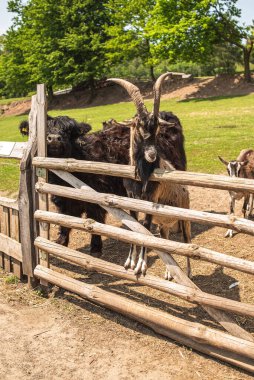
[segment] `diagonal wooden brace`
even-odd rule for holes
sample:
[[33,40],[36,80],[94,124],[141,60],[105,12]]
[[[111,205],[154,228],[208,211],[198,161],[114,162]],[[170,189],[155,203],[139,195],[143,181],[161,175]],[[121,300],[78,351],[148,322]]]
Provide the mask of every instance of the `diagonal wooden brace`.
[[[207,306],[203,306],[204,310],[214,319],[218,322],[230,333],[235,336],[254,342],[254,337],[238,325],[236,323],[233,318],[228,315],[224,312]],[[199,290],[202,294],[202,292],[188,277],[181,269],[177,263],[171,255],[164,253],[160,251],[156,251],[165,264],[167,268],[177,283]],[[105,210],[133,231],[139,232],[147,235],[151,235],[153,234],[149,231],[133,218],[126,212],[122,210],[111,207],[103,207]],[[83,182],[71,174],[60,170],[51,170],[52,172],[68,183],[72,186],[76,188],[80,188],[82,187],[91,190],[93,190]],[[97,193],[94,189],[95,197]]]

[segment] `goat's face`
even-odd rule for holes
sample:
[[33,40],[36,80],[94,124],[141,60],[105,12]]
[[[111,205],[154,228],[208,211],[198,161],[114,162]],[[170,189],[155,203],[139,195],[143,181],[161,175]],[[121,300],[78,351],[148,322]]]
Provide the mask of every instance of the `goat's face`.
[[47,140],[47,151],[49,157],[70,157],[72,154],[72,149],[74,140],[88,132],[91,128],[88,124],[82,123],[78,123],[73,119],[66,116],[61,116],[57,117],[48,119]]
[[158,119],[153,116],[153,114],[150,114],[145,118],[136,117],[134,123],[134,149],[143,155],[141,158],[145,159],[148,163],[152,163],[156,161],[157,157],[156,138],[158,131],[159,133],[159,128]]
[[57,118],[55,118],[48,121],[47,140],[47,153],[49,157],[66,157],[70,156],[71,152],[71,142],[70,129],[65,127],[61,124]]
[[226,166],[227,170],[228,173],[230,177],[240,177],[242,176],[241,171],[242,168],[248,164],[248,160],[242,161],[235,161],[237,160],[229,161],[229,162],[225,160],[221,157],[219,156],[220,161]]

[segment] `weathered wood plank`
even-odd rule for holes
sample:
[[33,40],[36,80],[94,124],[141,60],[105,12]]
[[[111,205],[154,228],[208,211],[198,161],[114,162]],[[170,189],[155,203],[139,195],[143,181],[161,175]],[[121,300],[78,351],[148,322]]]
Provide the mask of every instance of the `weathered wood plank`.
[[21,159],[26,148],[27,144],[27,142],[12,142],[0,141],[0,157],[6,158]]
[[169,253],[188,257],[197,260],[202,260],[240,271],[245,273],[254,274],[254,262],[228,255],[192,244],[183,243],[152,236],[145,236],[142,233],[129,231],[110,225],[99,223],[91,219],[86,219],[74,217],[68,215],[38,210],[35,213],[35,217],[38,221],[61,225],[65,227],[83,230],[89,233],[105,236],[128,243],[132,242],[133,244]]
[[[204,310],[224,327],[228,331],[232,334],[251,341],[254,341],[252,335],[246,331],[236,324],[235,320],[224,312],[213,308],[208,306],[203,306]],[[167,271],[168,269],[176,282],[181,284],[195,289],[199,289],[188,277],[181,269],[178,264],[172,256],[168,254],[157,250],[155,251],[166,265]],[[139,232],[148,235],[152,236],[152,233],[143,226],[126,212],[120,209],[116,209],[111,207],[107,207],[103,206],[103,208],[126,226],[133,231]],[[90,190],[92,190],[89,186],[71,174],[61,171],[56,170],[52,170],[55,174],[59,176],[72,186],[78,188],[84,187]],[[98,192],[94,191],[95,198]]]
[[101,289],[93,285],[86,284],[65,275],[38,265],[35,269],[35,275],[49,282],[81,296],[92,302],[108,308],[140,322],[151,328],[156,332],[184,344],[188,341],[188,345],[202,352],[204,352],[238,366],[254,373],[254,345],[253,343],[210,328],[199,324],[175,317],[169,314],[154,308],[146,306],[113,293]]
[[10,208],[18,211],[18,201],[14,199],[10,198],[2,197],[0,197],[0,206],[2,206]]
[[[162,182],[166,181],[169,182],[195,186],[212,188],[225,190],[244,191],[254,193],[254,183],[253,179],[246,179],[221,175],[216,175],[200,173],[186,172],[175,170],[170,172],[169,170],[156,169],[149,180]],[[35,157],[32,164],[37,167],[70,172],[81,172],[107,175],[133,179],[137,179],[135,176],[135,169],[133,166],[90,161],[85,161],[72,159]]]
[[[12,257],[20,262],[22,262],[22,258],[21,243],[20,243],[13,239],[9,237],[2,233],[0,233],[0,243],[1,249],[8,257]],[[11,267],[9,266],[8,268],[10,269]],[[5,267],[6,271],[8,270]]]
[[34,225],[34,204],[33,200],[34,188],[33,176],[32,159],[36,152],[37,148],[36,127],[37,119],[36,96],[32,96],[31,110],[29,116],[29,138],[26,150],[22,158],[20,165],[20,178],[19,195],[18,199],[20,212],[19,216],[20,220],[20,237],[22,248],[23,273],[28,276],[28,282],[33,276],[33,270],[37,263],[34,242],[35,237],[33,223]]
[[[37,98],[38,120],[38,126],[37,130],[38,142],[38,155],[41,156],[46,157],[47,155],[46,134],[47,130],[47,108],[46,89],[45,84],[38,84],[37,87]],[[38,201],[38,206],[40,210],[48,210],[48,194],[39,194]],[[47,239],[49,238],[49,226],[44,223],[39,223],[39,235]],[[44,266],[49,267],[49,256],[45,252],[39,251],[39,260],[40,264]],[[44,175],[38,175],[38,179],[43,183],[47,183],[47,172],[46,169]],[[47,286],[47,283],[42,283],[42,285]]]
[[173,282],[167,281],[155,276],[149,274],[137,276],[132,269],[125,270],[124,267],[108,262],[104,260],[92,257],[89,255],[60,245],[56,243],[40,237],[37,237],[34,244],[40,249],[49,253],[57,257],[82,267],[90,271],[94,271],[107,274],[144,285],[167,293],[178,297],[192,303],[196,303],[203,305],[211,306],[219,309],[232,312],[236,314],[244,315],[254,317],[254,305],[244,303],[202,292]]
[[[10,236],[10,209],[7,207],[3,207],[2,212],[2,227],[1,229],[2,233],[8,237]],[[4,250],[2,245],[1,248],[4,253],[4,267],[5,271],[10,273],[11,271],[11,258],[5,249]]]
[[[18,242],[20,242],[19,220],[19,213],[17,210],[11,209],[10,212],[11,223],[10,224],[10,237]],[[11,263],[12,261],[12,271],[16,277],[18,277],[20,280],[22,277],[22,265],[20,261],[15,258],[12,257]],[[21,243],[20,245],[20,250],[21,248]],[[21,254],[21,258],[22,260],[22,256]]]
[[233,229],[239,232],[246,233],[254,236],[254,222],[246,219],[224,215],[175,207],[165,205],[155,204],[147,201],[123,197],[110,194],[98,193],[94,198],[94,192],[86,189],[75,189],[57,185],[37,183],[36,186],[36,190],[40,193],[45,193],[57,195],[73,199],[81,200],[96,204],[135,211],[158,216],[163,218],[167,217],[179,220],[189,220],[198,223],[216,225],[221,227]]

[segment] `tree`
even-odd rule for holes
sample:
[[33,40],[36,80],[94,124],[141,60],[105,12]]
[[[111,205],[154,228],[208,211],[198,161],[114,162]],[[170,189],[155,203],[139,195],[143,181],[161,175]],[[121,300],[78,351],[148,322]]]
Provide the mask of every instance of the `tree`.
[[149,29],[149,21],[153,9],[156,3],[156,0],[131,0],[127,1],[123,0],[110,0],[107,6],[109,10],[111,22],[106,28],[106,32],[110,38],[106,41],[105,46],[107,52],[107,56],[109,63],[115,65],[120,63],[124,64],[136,58],[141,59],[144,66],[149,67],[151,79],[155,81],[154,70],[154,65],[159,62],[159,57],[152,56],[151,47],[152,42],[150,38]]
[[[11,0],[9,4],[9,10],[16,13],[14,24],[6,36],[8,48],[6,52],[6,62],[10,63],[10,67],[4,66],[8,71],[12,71],[14,66],[11,57],[15,59],[20,55],[20,64],[17,75],[19,75],[19,69],[25,68],[29,73],[29,78],[26,77],[27,88],[41,82],[46,83],[49,95],[53,96],[53,86],[76,85],[87,81],[92,86],[94,79],[102,77],[106,68],[103,44],[107,38],[103,27],[108,21],[108,15],[104,3],[94,0],[78,0],[74,2],[70,0],[60,0],[56,2],[52,0],[30,0],[24,4],[21,0]],[[10,41],[14,36],[17,43]]]
[[156,6],[153,11],[153,16],[150,20],[151,37],[155,42],[153,46],[154,50],[159,54],[164,56],[168,55],[172,61],[179,59],[188,60],[195,60],[201,62],[214,55],[215,49],[220,45],[224,46],[227,44],[241,49],[243,54],[244,72],[245,80],[251,81],[250,64],[249,66],[251,52],[253,48],[253,28],[250,26],[241,26],[238,21],[242,11],[236,6],[238,0],[158,0]]
[[108,32],[111,38],[106,44],[108,51],[107,55],[112,64],[132,60],[136,57],[141,57],[144,64],[151,67],[151,77],[154,78],[154,66],[164,59],[171,63],[182,61],[193,61],[202,63],[212,58],[220,46],[236,47],[242,50],[245,70],[245,80],[251,80],[249,62],[253,44],[252,28],[239,25],[239,19],[241,12],[237,5],[237,0],[144,0],[140,1],[110,0],[109,5],[112,16],[112,24],[108,27]]
[[241,49],[243,57],[244,73],[244,77],[247,82],[251,82],[251,76],[250,63],[251,53],[253,49],[254,39],[254,26],[241,26],[238,19],[241,15],[241,11],[236,7],[237,0],[225,0],[222,2],[218,1],[214,4],[213,9],[215,16],[216,28],[216,32],[218,40],[228,43]]

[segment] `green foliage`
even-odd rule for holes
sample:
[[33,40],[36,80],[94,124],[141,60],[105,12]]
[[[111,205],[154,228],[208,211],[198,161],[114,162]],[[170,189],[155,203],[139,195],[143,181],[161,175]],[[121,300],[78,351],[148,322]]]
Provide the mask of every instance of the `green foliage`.
[[47,83],[48,91],[52,92],[53,86],[70,85],[75,85],[85,81],[92,82],[94,78],[102,78],[105,68],[104,49],[102,45],[106,39],[104,28],[108,21],[108,15],[104,3],[93,0],[85,0],[81,1],[59,0],[56,4],[55,0],[30,0],[24,4],[18,0],[9,1],[9,9],[18,13],[14,26],[8,32],[6,36],[5,50],[0,62],[0,82],[4,81],[4,87],[3,94],[11,96],[15,95],[14,90],[18,94],[26,93],[34,89],[36,83]]
[[46,82],[49,96],[53,96],[53,88],[62,88],[66,86],[84,86],[93,90],[95,80],[104,78],[108,74],[138,79],[148,76],[153,79],[161,72],[160,68],[184,67],[193,74],[210,75],[223,72],[233,73],[241,50],[243,57],[246,79],[250,79],[249,64],[254,41],[252,27],[239,25],[240,11],[237,6],[237,0],[106,0],[102,1],[88,0],[78,0],[74,2],[70,0],[29,0],[25,2],[21,0],[9,0],[9,10],[16,14],[13,25],[4,36],[0,37],[0,96],[20,96],[34,90],[36,83]]
[[18,284],[19,280],[17,276],[13,275],[9,275],[9,276],[4,277],[4,283],[9,285],[12,284],[16,284],[14,285]]

